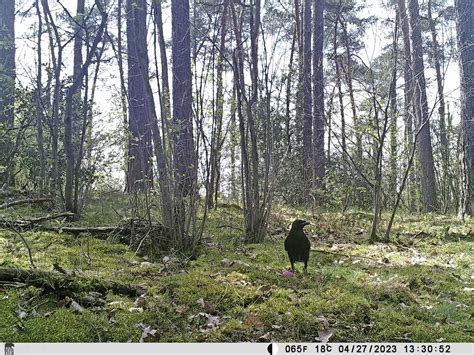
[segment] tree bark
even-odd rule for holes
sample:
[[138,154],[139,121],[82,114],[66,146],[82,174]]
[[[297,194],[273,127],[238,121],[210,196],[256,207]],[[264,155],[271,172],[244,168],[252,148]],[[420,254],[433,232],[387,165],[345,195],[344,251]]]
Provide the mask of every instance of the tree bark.
[[85,0],[78,0],[77,5],[74,40],[73,58],[73,86],[76,81],[75,92],[69,90],[66,99],[66,106],[71,106],[71,110],[70,114],[65,114],[64,119],[64,149],[66,157],[65,200],[65,209],[76,213],[73,198],[74,180],[75,146],[74,137],[75,139],[75,131],[78,121],[76,116],[79,116],[80,109],[81,93],[84,74],[79,78],[82,66],[82,51],[84,14]]
[[324,19],[323,15],[324,9],[324,0],[314,0],[313,5],[313,105],[314,109],[313,118],[313,130],[312,134],[313,142],[313,156],[314,178],[315,186],[320,190],[323,186],[323,182],[325,174],[325,159],[324,144],[325,128],[324,95],[323,62],[324,26]]
[[418,151],[421,169],[420,174],[422,201],[422,207],[425,212],[429,212],[433,211],[437,208],[436,185],[431,137],[429,120],[428,107],[426,92],[426,84],[424,72],[423,50],[423,46],[421,34],[418,0],[409,0],[410,23],[411,27],[412,58],[414,82],[414,98],[417,121],[417,126],[423,125],[419,138],[418,145]]
[[171,8],[172,16],[172,42],[173,84],[172,88],[173,114],[172,120],[173,126],[172,135],[174,172],[175,182],[174,205],[175,213],[174,217],[176,221],[175,228],[181,247],[189,250],[191,240],[186,237],[186,225],[193,217],[193,212],[190,205],[185,203],[186,197],[191,202],[195,197],[196,192],[197,166],[194,149],[193,126],[192,97],[191,47],[190,36],[190,11],[189,0],[172,0]]
[[[411,61],[412,54],[411,48],[410,35],[409,20],[406,8],[405,0],[397,0],[397,8],[399,15],[400,25],[403,39],[404,55],[404,112],[405,134],[405,146],[409,149],[413,143],[413,119],[414,115],[413,104],[414,106],[413,97],[413,75]],[[413,194],[412,190],[414,187],[414,175],[411,169],[409,169],[406,183],[407,191],[408,208],[410,211],[413,207]],[[406,161],[405,164],[408,165],[409,157],[406,157]]]
[[458,212],[458,216],[462,219],[469,214],[472,216],[474,211],[473,205],[474,197],[474,174],[473,170],[474,166],[474,64],[474,6],[470,0],[456,0],[458,46],[460,53],[461,93],[461,108],[462,138],[460,189],[460,203]]
[[[45,16],[49,39],[51,60],[52,62],[54,74],[54,87],[51,118],[51,127],[50,131],[51,137],[51,158],[52,162],[51,181],[50,191],[53,198],[55,200],[58,192],[59,180],[59,168],[58,145],[59,123],[60,125],[59,115],[62,83],[61,85],[61,76],[63,52],[63,47],[59,33],[49,8],[49,4],[47,0],[41,0],[43,9]],[[57,46],[57,57],[54,49]]]
[[396,35],[394,35],[392,46],[393,64],[391,76],[392,80],[389,96],[390,102],[390,121],[389,125],[390,145],[390,152],[389,191],[389,195],[391,198],[390,202],[394,203],[393,194],[397,189],[398,154],[397,143],[397,119],[398,115],[397,102],[397,96],[396,87],[397,83],[398,47],[398,38],[399,16],[397,11],[395,29]]
[[[156,0],[153,2],[154,6],[154,15],[155,25],[157,29],[158,33],[158,39],[160,50],[161,68],[162,90],[162,95],[160,104],[161,112],[162,133],[162,137],[164,144],[167,140],[167,135],[164,133],[168,131],[169,119],[171,114],[170,93],[169,85],[168,64],[168,59],[166,50],[166,46],[164,38],[162,16],[161,0]],[[163,147],[166,153],[166,143]]]
[[44,147],[43,128],[43,118],[42,95],[42,45],[41,47],[43,29],[41,12],[40,7],[40,0],[36,0],[35,5],[38,20],[37,47],[37,66],[36,89],[35,95],[36,115],[36,135],[39,159],[39,174],[38,189],[40,194],[45,193],[45,174],[46,164]]
[[11,136],[14,120],[14,113],[16,68],[15,61],[15,0],[0,0],[0,91],[0,166],[0,187],[5,188],[10,186],[13,178],[12,163],[13,158],[11,154],[12,147]]
[[443,210],[446,210],[448,206],[449,194],[449,146],[447,138],[446,126],[446,122],[444,90],[444,81],[441,70],[441,53],[437,38],[436,24],[432,12],[432,0],[428,0],[428,16],[429,24],[432,40],[432,47],[438,93],[439,107],[438,106],[439,124],[439,134],[441,153],[441,159],[442,175],[440,179],[441,196],[444,206]]
[[311,77],[312,69],[311,71],[312,45],[311,39],[312,27],[312,12],[311,8],[312,4],[312,0],[304,0],[303,19],[303,177],[304,183],[308,183],[312,181],[313,163],[313,148],[312,135],[313,137],[312,125],[313,117],[312,112]]
[[139,53],[147,54],[146,9],[146,0],[127,0],[127,43],[128,65],[128,89],[129,107],[128,124],[129,132],[128,153],[127,192],[147,192],[151,186],[153,180],[151,154],[152,154],[152,134],[150,124],[148,101],[146,98],[146,89],[144,79],[140,69],[139,60],[143,63],[144,70],[148,73],[148,57],[138,58]]

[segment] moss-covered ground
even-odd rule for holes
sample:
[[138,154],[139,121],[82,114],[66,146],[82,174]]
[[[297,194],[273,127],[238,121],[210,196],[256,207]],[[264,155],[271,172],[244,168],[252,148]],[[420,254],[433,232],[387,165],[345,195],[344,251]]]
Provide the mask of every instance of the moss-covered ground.
[[[31,248],[34,262],[39,269],[52,270],[53,262],[76,274],[131,284],[148,285],[148,292],[141,298],[137,299],[108,294],[100,306],[82,307],[79,311],[56,295],[20,284],[0,284],[0,342],[64,342],[149,341],[172,342],[204,341],[227,342],[253,341],[310,342],[326,338],[332,341],[474,342],[474,223],[470,222],[461,223],[453,217],[434,215],[402,215],[398,217],[389,243],[368,244],[369,213],[361,212],[334,213],[326,212],[311,213],[283,207],[276,208],[272,215],[267,239],[264,244],[246,245],[241,244],[241,211],[231,206],[212,211],[204,235],[204,243],[197,260],[191,261],[169,254],[153,259],[136,255],[128,246],[96,239],[85,235],[75,236],[50,232],[23,232]],[[308,273],[302,273],[302,264],[297,264],[297,273],[292,278],[281,274],[290,267],[283,245],[288,226],[295,217],[305,218],[313,222],[306,229],[315,250],[311,252]],[[0,266],[30,268],[27,249],[17,234],[0,229]],[[96,207],[84,215],[83,224],[100,225],[117,222],[118,217],[105,206]],[[35,212],[30,210],[16,210],[18,214]]]

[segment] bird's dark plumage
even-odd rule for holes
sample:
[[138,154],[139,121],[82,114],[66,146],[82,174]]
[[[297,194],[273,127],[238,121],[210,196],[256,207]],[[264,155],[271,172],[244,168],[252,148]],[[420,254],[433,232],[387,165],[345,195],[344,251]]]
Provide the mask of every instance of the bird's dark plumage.
[[306,271],[309,257],[310,246],[310,242],[304,232],[303,227],[311,223],[304,220],[296,219],[293,223],[290,231],[284,243],[285,249],[287,251],[290,261],[292,270],[294,273],[294,262],[299,261],[304,263],[304,271]]

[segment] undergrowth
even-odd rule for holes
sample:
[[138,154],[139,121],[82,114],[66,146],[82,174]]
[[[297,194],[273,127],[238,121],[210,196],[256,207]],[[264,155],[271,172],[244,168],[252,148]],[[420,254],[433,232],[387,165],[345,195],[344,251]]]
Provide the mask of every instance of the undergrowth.
[[[310,342],[319,340],[322,333],[332,341],[474,342],[474,268],[474,227],[472,221],[463,224],[449,216],[429,215],[417,216],[401,214],[396,220],[390,243],[368,244],[370,214],[355,211],[346,213],[322,212],[314,213],[282,207],[276,208],[271,218],[266,242],[258,245],[242,245],[241,210],[232,206],[226,206],[210,213],[199,258],[191,261],[170,253],[154,260],[139,256],[126,245],[96,239],[86,235],[75,236],[50,232],[23,232],[32,252],[35,265],[40,269],[51,270],[54,263],[77,275],[148,286],[148,291],[140,300],[111,294],[104,296],[104,304],[94,307],[82,307],[79,312],[66,304],[62,297],[20,284],[0,284],[0,342],[63,342],[150,341],[173,342],[203,341],[224,342],[257,341]],[[305,228],[313,245],[307,274],[302,273],[302,266],[297,263],[297,272],[292,278],[281,275],[290,266],[282,244],[289,225],[295,217],[309,219],[312,224]],[[16,233],[0,230],[0,267],[30,268],[27,249]],[[107,207],[96,201],[95,209],[88,210],[79,223],[92,225],[117,223],[121,218]]]

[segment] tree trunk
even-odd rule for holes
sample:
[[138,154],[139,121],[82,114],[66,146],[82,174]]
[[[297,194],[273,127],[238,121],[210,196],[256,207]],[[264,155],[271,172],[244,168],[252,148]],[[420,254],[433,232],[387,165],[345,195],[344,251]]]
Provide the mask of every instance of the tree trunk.
[[39,160],[39,174],[38,189],[40,194],[45,193],[45,173],[46,165],[44,148],[43,127],[43,118],[42,95],[42,45],[41,47],[42,39],[42,31],[43,33],[42,19],[40,7],[40,0],[36,0],[35,5],[38,19],[37,48],[37,66],[36,89],[35,97],[36,111],[36,122],[37,136],[36,134],[37,141]]
[[162,16],[161,0],[156,0],[153,2],[154,8],[154,18],[155,24],[158,34],[158,40],[160,49],[161,69],[162,89],[161,102],[160,102],[162,131],[163,147],[165,153],[166,151],[167,135],[164,133],[168,131],[169,119],[171,114],[170,91],[169,86],[168,63],[168,59],[166,50],[166,46],[164,38]]
[[[58,151],[59,117],[61,94],[62,85],[61,82],[61,76],[63,52],[63,47],[59,33],[49,8],[49,4],[47,0],[41,0],[47,26],[51,59],[54,73],[54,87],[52,107],[50,132],[51,136],[51,159],[52,161],[50,193],[55,201],[58,191],[59,183],[59,162]],[[54,48],[56,47],[57,49],[57,57]]]
[[288,66],[288,73],[286,79],[286,89],[285,112],[285,129],[286,141],[288,153],[291,153],[292,149],[291,136],[292,136],[291,129],[291,111],[292,87],[293,71],[294,73],[293,60],[295,51],[295,47],[297,39],[297,32],[295,27],[291,46],[290,51],[290,58]]
[[437,37],[436,24],[433,18],[432,9],[432,0],[428,0],[428,16],[429,24],[432,40],[432,47],[438,93],[439,107],[438,106],[439,122],[439,138],[440,140],[442,175],[440,179],[441,194],[441,198],[444,205],[443,210],[447,209],[449,202],[449,146],[447,138],[446,126],[444,90],[444,83],[441,68],[441,55]]
[[84,15],[85,0],[78,0],[75,21],[74,47],[73,52],[74,57],[73,62],[73,86],[76,82],[76,88],[74,93],[69,90],[66,100],[71,100],[66,102],[66,106],[71,106],[71,112],[64,115],[64,148],[66,159],[65,198],[65,209],[76,213],[73,194],[74,186],[74,170],[76,150],[74,138],[76,137],[75,130],[79,122],[78,118],[80,110],[81,93],[84,74],[80,77],[82,66],[82,55]]
[[397,11],[395,29],[397,35],[394,36],[392,46],[393,60],[393,64],[391,76],[392,80],[389,96],[390,100],[390,121],[389,125],[390,145],[390,153],[389,190],[390,202],[395,202],[393,195],[397,189],[398,154],[397,149],[397,118],[398,114],[397,105],[397,94],[396,90],[397,78],[398,52],[398,28],[399,16]]
[[[116,53],[119,72],[120,83],[121,103],[123,129],[124,133],[128,131],[128,118],[127,114],[128,106],[128,95],[125,82],[125,77],[123,65],[123,57],[122,24],[122,20],[123,0],[118,0],[117,9],[117,53]],[[125,153],[125,174],[126,178],[125,181],[125,185],[128,186],[128,153]]]
[[325,161],[324,142],[325,128],[324,105],[324,91],[323,68],[324,20],[323,16],[324,8],[324,0],[314,0],[313,5],[313,79],[313,102],[314,108],[313,129],[314,169],[314,178],[315,186],[320,190],[323,186],[323,181],[325,174]]
[[294,7],[295,27],[297,43],[298,53],[298,78],[296,90],[295,107],[295,115],[296,137],[296,144],[298,148],[302,147],[303,136],[304,118],[303,104],[304,70],[303,57],[304,53],[303,46],[303,30],[301,22],[302,22],[302,9],[301,0],[294,0]]
[[311,68],[312,49],[311,36],[312,29],[311,0],[304,0],[303,19],[303,170],[303,180],[305,184],[308,184],[307,188],[308,188],[312,185],[307,183],[312,181],[312,154],[312,145],[313,147],[312,138],[313,133],[312,130],[312,111]]
[[409,0],[410,23],[411,27],[412,58],[414,82],[414,94],[415,108],[417,120],[417,126],[423,125],[419,138],[418,149],[421,170],[420,175],[422,199],[422,207],[425,212],[430,212],[435,210],[437,206],[436,191],[436,185],[430,127],[429,121],[428,106],[426,92],[426,84],[424,72],[423,47],[420,24],[418,0]]
[[66,173],[65,196],[65,209],[74,213],[78,212],[74,203],[73,189],[74,175],[75,157],[72,136],[73,131],[74,99],[76,94],[80,89],[82,85],[83,79],[93,58],[96,54],[96,50],[103,37],[108,17],[99,0],[96,0],[96,4],[101,14],[101,22],[86,59],[80,67],[73,77],[73,81],[71,85],[67,90],[66,97],[64,119],[65,128],[64,139],[64,146],[66,154]]
[[[404,112],[405,134],[405,146],[409,149],[413,144],[413,119],[414,115],[413,104],[414,106],[413,97],[413,75],[411,63],[411,49],[410,36],[409,19],[407,14],[405,0],[397,0],[397,7],[403,39],[404,53]],[[409,169],[406,183],[407,191],[408,210],[413,210],[413,194],[412,190],[414,187],[414,175],[411,169]],[[409,158],[407,155],[405,164],[408,165]]]
[[151,141],[152,132],[151,132],[148,102],[146,98],[146,89],[144,79],[140,70],[139,61],[143,63],[144,70],[148,73],[148,57],[138,58],[138,53],[147,53],[146,10],[146,0],[127,0],[127,41],[128,63],[128,85],[129,107],[128,123],[129,129],[128,156],[127,192],[147,192],[151,186],[153,180],[151,155],[152,151]]
[[224,0],[222,17],[221,18],[221,29],[219,49],[219,53],[217,61],[216,75],[217,85],[216,92],[215,127],[211,140],[210,167],[210,177],[208,186],[207,203],[209,208],[212,208],[217,201],[219,186],[219,176],[222,141],[223,113],[224,109],[223,81],[224,61],[225,46],[227,26],[227,18],[228,0]]
[[15,82],[16,77],[15,56],[15,0],[0,0],[0,91],[0,166],[0,188],[11,187],[13,176],[12,166],[13,157],[11,156],[12,146],[11,137],[14,121]]
[[474,187],[474,116],[474,16],[474,7],[471,0],[456,0],[458,44],[460,54],[461,94],[462,143],[461,162],[460,204],[458,214],[461,219],[470,213],[471,217],[473,213]]
[[197,170],[196,157],[194,151],[193,126],[192,99],[192,82],[190,36],[190,13],[189,0],[172,0],[172,42],[173,84],[172,88],[173,108],[173,130],[172,134],[173,150],[173,158],[175,177],[175,215],[178,236],[181,240],[181,244],[186,250],[189,246],[185,231],[186,213],[190,218],[192,211],[186,211],[185,198],[193,199],[196,192],[196,176]]

